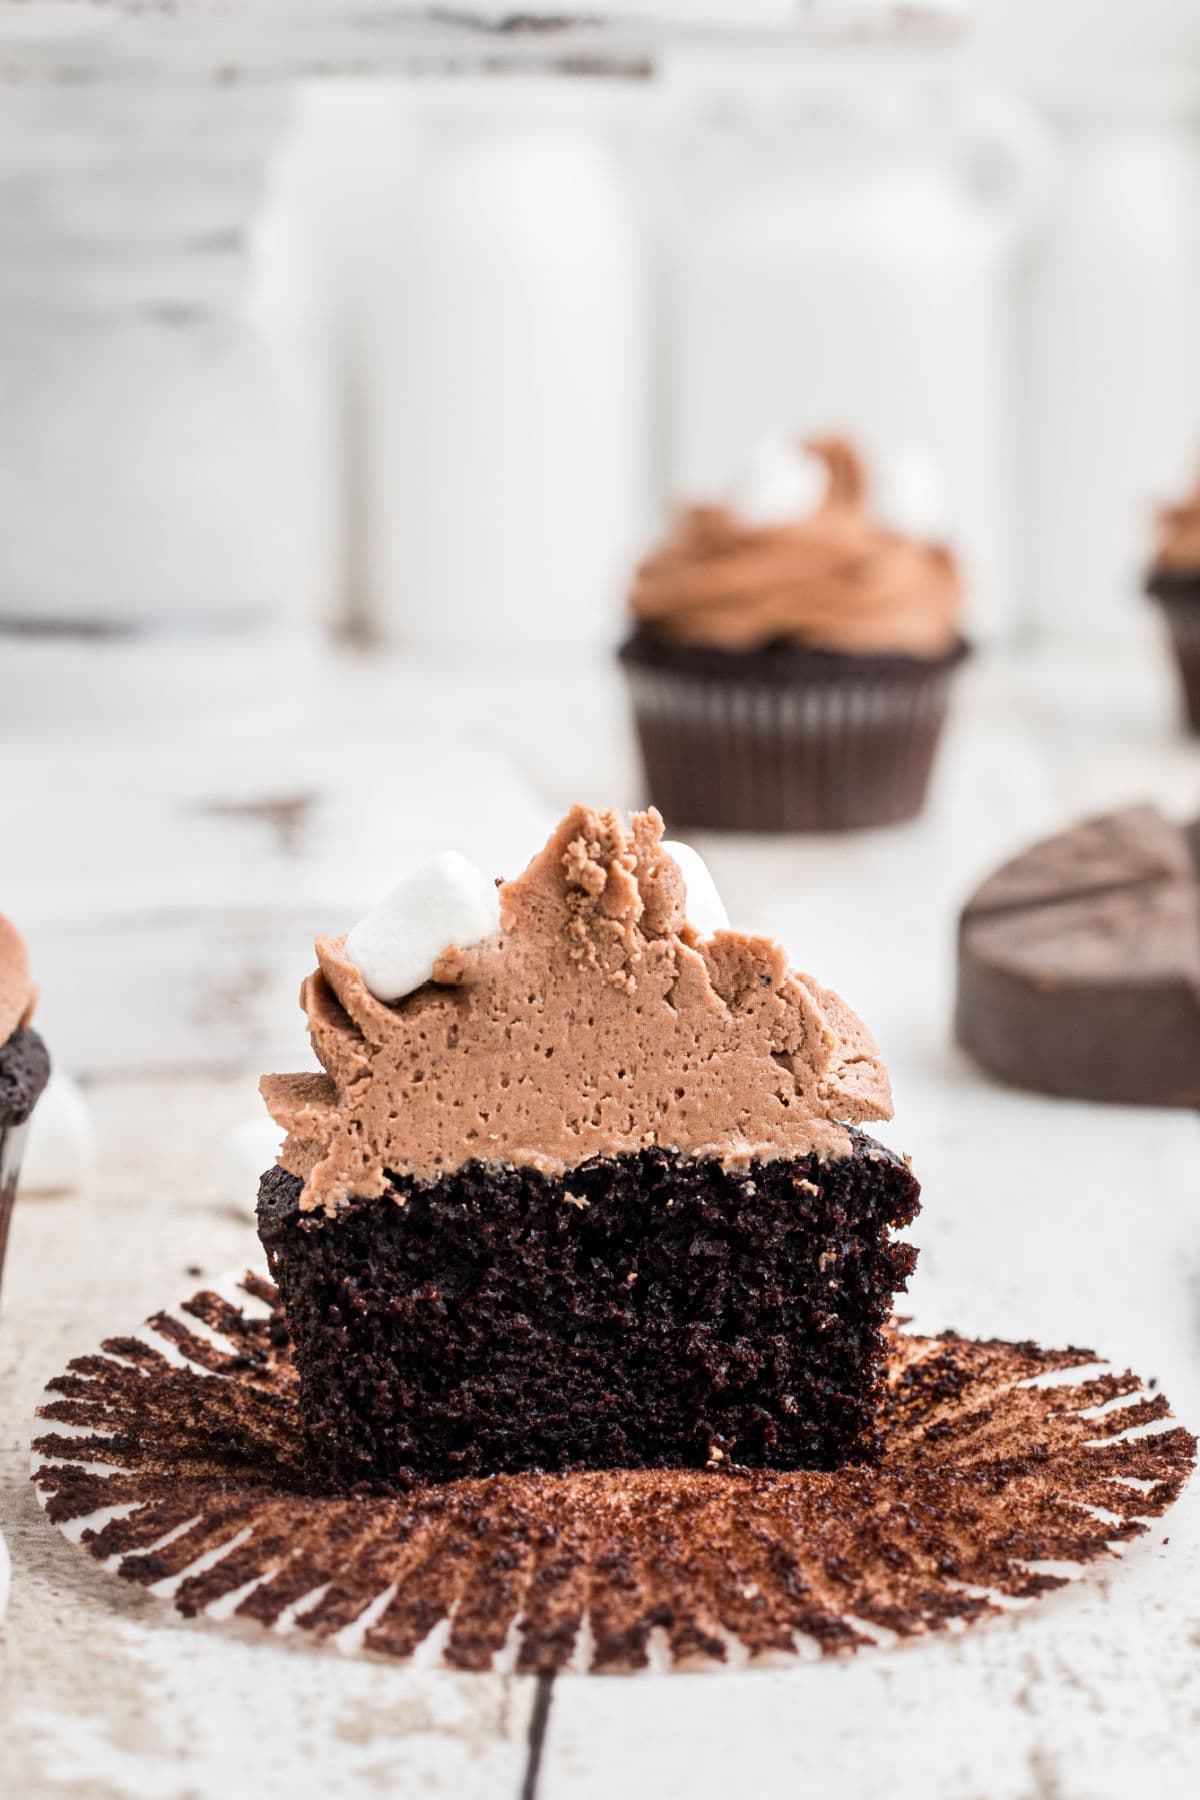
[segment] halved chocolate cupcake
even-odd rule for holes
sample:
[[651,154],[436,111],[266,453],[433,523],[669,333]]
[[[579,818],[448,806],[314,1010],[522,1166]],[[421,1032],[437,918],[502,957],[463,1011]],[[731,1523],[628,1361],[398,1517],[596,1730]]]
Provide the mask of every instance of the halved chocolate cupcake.
[[31,1025],[36,996],[25,943],[13,925],[0,914],[0,1272],[2,1276],[10,1222],[28,1121],[49,1076],[49,1058],[44,1044]]
[[[302,997],[323,1075],[265,1077],[266,1103],[290,1137],[260,1189],[259,1226],[294,1339],[304,1413],[320,1481],[393,1485],[531,1468],[754,1465],[827,1467],[873,1456],[885,1321],[916,1256],[891,1233],[915,1217],[920,1192],[906,1162],[855,1129],[860,1120],[890,1116],[889,1081],[869,1034],[839,998],[794,970],[773,941],[689,922],[688,887],[699,898],[701,871],[664,843],[657,813],[621,817],[575,807],[521,877],[501,888],[498,919],[464,888],[461,871],[425,870],[345,940],[322,939]],[[439,881],[445,894],[446,928],[437,930]]]
[[1192,491],[1179,503],[1161,509],[1158,519],[1158,540],[1154,560],[1146,579],[1147,592],[1159,603],[1169,630],[1182,685],[1187,721],[1192,731],[1200,734],[1200,477]]
[[945,717],[951,676],[968,651],[959,627],[963,593],[956,562],[945,546],[885,521],[869,508],[865,468],[850,443],[832,438],[803,445],[776,445],[750,487],[729,505],[693,506],[682,511],[667,541],[640,565],[628,600],[634,626],[620,653],[630,686],[650,797],[674,825],[748,831],[837,830],[897,823],[920,812]]

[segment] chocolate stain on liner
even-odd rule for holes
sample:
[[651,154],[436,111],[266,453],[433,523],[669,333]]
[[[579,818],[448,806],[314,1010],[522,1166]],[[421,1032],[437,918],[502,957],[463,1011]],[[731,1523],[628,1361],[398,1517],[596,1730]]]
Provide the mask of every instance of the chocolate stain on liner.
[[[882,1462],[830,1472],[593,1471],[471,1479],[397,1495],[328,1498],[310,1491],[288,1338],[269,1281],[251,1273],[240,1284],[253,1310],[206,1289],[148,1324],[181,1363],[139,1336],[112,1337],[49,1384],[34,1449],[34,1480],[50,1518],[62,1527],[113,1507],[133,1510],[82,1532],[84,1549],[142,1587],[173,1579],[172,1604],[189,1617],[237,1594],[232,1616],[269,1626],[291,1622],[320,1641],[349,1630],[389,1590],[354,1649],[407,1658],[438,1628],[443,1666],[488,1671],[504,1651],[522,1672],[637,1669],[654,1662],[752,1662],[814,1646],[823,1655],[861,1650],[888,1633],[901,1640],[967,1626],[1064,1585],[1066,1577],[1039,1564],[1094,1564],[1140,1534],[1176,1500],[1195,1462],[1196,1438],[1176,1425],[1130,1439],[1124,1433],[1170,1419],[1168,1403],[1129,1372],[1068,1375],[1097,1361],[1090,1350],[891,1333]],[[526,1784],[536,1781],[535,1707]],[[548,1711],[549,1681],[537,1700]]]

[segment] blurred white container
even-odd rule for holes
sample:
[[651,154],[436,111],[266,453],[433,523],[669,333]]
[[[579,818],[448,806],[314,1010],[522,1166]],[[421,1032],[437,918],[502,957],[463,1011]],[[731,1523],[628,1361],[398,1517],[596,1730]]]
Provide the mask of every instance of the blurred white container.
[[1019,109],[866,87],[780,95],[751,109],[734,94],[701,101],[707,120],[691,129],[682,148],[688,207],[671,252],[667,334],[671,414],[666,477],[673,494],[719,490],[747,444],[773,428],[848,430],[874,458],[913,443],[933,454],[945,472],[954,540],[965,556],[971,587],[970,627],[978,635],[999,637],[1015,626],[1012,280],[1015,254],[1039,208],[1046,186],[1045,145],[1036,125]]
[[219,707],[264,691],[279,665],[288,679],[290,494],[287,454],[269,371],[247,316],[248,248],[268,154],[284,113],[270,90],[90,91],[9,88],[0,95],[0,466],[0,717],[5,725]]
[[1151,551],[1153,508],[1180,493],[1192,476],[1200,450],[1200,131],[1186,120],[1122,118],[1101,112],[1063,121],[1063,203],[1032,273],[1029,294],[1029,513],[1033,554],[1032,587],[1035,612],[1043,632],[1131,638],[1149,630],[1149,609],[1139,603],[1140,578]]
[[617,169],[601,137],[559,122],[497,116],[492,108],[439,121],[407,170],[398,170],[395,206],[386,224],[392,272],[378,283],[383,301],[372,323],[375,379],[367,399],[370,624],[384,640],[433,647],[580,646],[611,642],[619,632],[621,588],[646,519],[646,313],[642,243]]

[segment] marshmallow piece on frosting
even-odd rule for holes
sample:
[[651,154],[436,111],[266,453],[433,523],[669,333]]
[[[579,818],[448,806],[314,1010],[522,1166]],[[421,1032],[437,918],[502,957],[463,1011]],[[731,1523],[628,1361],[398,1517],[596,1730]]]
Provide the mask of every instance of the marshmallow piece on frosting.
[[90,1107],[81,1087],[69,1076],[57,1070],[53,1071],[31,1116],[20,1169],[19,1185],[23,1195],[68,1193],[87,1187],[94,1173],[95,1141]]
[[662,849],[676,864],[683,878],[686,892],[686,918],[701,937],[711,937],[715,932],[729,929],[729,918],[709,868],[697,851],[685,842],[663,840]]
[[819,507],[828,490],[829,480],[827,466],[799,442],[783,433],[762,440],[752,451],[729,492],[729,504],[742,520],[753,526],[767,527],[790,523],[807,516]]
[[451,945],[463,949],[492,937],[499,930],[499,899],[495,885],[473,864],[458,852],[446,852],[423,864],[402,881],[348,933],[345,946],[347,957],[358,967],[370,992],[380,1001],[395,1002],[433,978],[435,964]]
[[880,523],[895,534],[929,543],[940,543],[947,537],[950,523],[944,478],[938,459],[930,452],[917,445],[896,449],[880,463],[876,485],[875,513]]

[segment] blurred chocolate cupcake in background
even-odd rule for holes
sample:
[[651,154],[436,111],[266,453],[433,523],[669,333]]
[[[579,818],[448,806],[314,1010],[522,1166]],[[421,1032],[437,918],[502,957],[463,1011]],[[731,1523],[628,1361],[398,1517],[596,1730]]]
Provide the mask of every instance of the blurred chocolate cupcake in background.
[[850,443],[832,436],[803,445],[777,440],[761,448],[729,504],[695,505],[682,510],[669,537],[637,570],[628,602],[634,627],[619,653],[630,683],[649,796],[672,825],[751,831],[830,831],[892,824],[915,816],[923,804],[954,671],[968,651],[960,630],[962,582],[955,558],[942,543],[899,527],[899,519],[933,514],[931,471],[923,459],[897,460],[882,507],[869,508],[865,467]]
[[1157,546],[1146,584],[1149,594],[1160,604],[1169,629],[1183,685],[1187,721],[1192,731],[1200,734],[1200,474],[1192,490],[1182,501],[1159,510]]
[[2,1277],[9,1225],[29,1118],[51,1072],[45,1044],[30,1025],[37,993],[31,979],[28,955],[23,939],[7,919],[0,915],[0,1273]]

